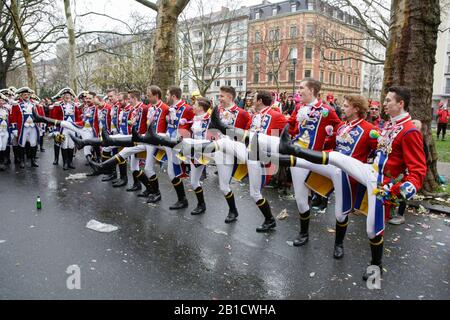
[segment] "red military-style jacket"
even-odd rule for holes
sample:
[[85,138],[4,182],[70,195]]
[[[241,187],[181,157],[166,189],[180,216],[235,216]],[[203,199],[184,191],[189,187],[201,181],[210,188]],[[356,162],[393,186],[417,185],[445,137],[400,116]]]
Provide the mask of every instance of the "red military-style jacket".
[[392,179],[397,179],[402,173],[403,177],[403,183],[402,188],[408,200],[421,188],[426,175],[427,169],[426,160],[424,150],[422,135],[412,122],[410,114],[406,113],[398,117],[387,122],[378,139],[377,154],[373,164],[377,169],[379,174],[378,183],[386,184]]
[[147,131],[147,118],[148,106],[143,103],[144,102],[139,102],[137,105],[132,108],[131,115],[131,120],[133,124],[136,128],[139,134],[145,134]]
[[246,128],[251,117],[249,113],[243,109],[238,107],[239,106],[234,105],[228,109],[222,108],[224,107],[219,106],[219,112],[222,122],[228,125],[232,126],[236,128],[244,129]]
[[102,107],[97,107],[97,111],[99,124],[99,128],[100,130],[104,129],[109,133],[111,129],[111,106],[107,104],[106,104]]
[[17,130],[18,134],[18,138],[20,142],[23,132],[23,127],[25,126],[25,122],[31,121],[38,132],[38,127],[33,120],[32,111],[27,109],[27,104],[31,104],[32,108],[35,108],[37,113],[44,116],[43,109],[36,108],[35,102],[31,99],[27,102],[21,99],[19,99],[16,103],[12,105],[9,124],[12,131]]
[[86,128],[92,128],[94,134],[94,138],[99,136],[99,130],[98,111],[98,107],[96,106],[93,103],[89,105],[84,105],[82,109],[81,120],[75,123],[79,126]]
[[131,134],[131,118],[133,109],[132,105],[128,104],[120,110],[119,119],[119,133],[124,135],[128,135]]
[[377,141],[376,137],[371,137],[371,130],[378,130],[374,125],[363,119],[359,118],[351,122],[343,122],[338,126],[337,130],[330,138],[325,145],[325,149],[331,149],[352,157],[362,162],[367,163],[368,157],[377,147]]
[[330,125],[333,127],[333,131],[336,131],[337,127],[341,124],[341,120],[338,117],[334,109],[322,102],[322,100],[318,100],[314,105],[302,105],[296,108],[287,122],[290,124],[289,132],[295,141],[300,140],[304,142],[309,149],[322,151],[324,147],[325,141],[327,136],[325,128]]
[[61,102],[54,104],[51,109],[49,114],[50,118],[57,120],[64,121],[62,120],[68,121],[70,117],[73,123],[74,122],[79,122],[81,119],[81,112],[79,108],[73,102],[69,103],[66,103],[62,101]]
[[166,118],[168,114],[169,110],[169,108],[167,104],[166,104],[161,100],[159,100],[156,104],[156,105],[149,106],[147,114],[147,127],[151,126],[155,128],[157,133],[166,133],[167,129],[167,123]]
[[178,136],[189,137],[192,135],[190,130],[194,116],[193,108],[184,102],[186,101],[180,100],[176,105],[169,107],[169,111],[166,118],[167,122],[167,133],[172,137]]
[[280,112],[279,112],[278,108],[274,109],[273,107],[269,106],[263,109],[258,113],[253,114],[250,120],[247,125],[246,129],[255,132],[263,133],[269,135],[279,136],[287,122],[285,116]]
[[111,134],[117,134],[119,130],[119,116],[122,109],[122,108],[119,102],[117,102],[112,106],[111,107],[110,112],[110,116],[109,114],[111,120],[110,124],[110,128]]

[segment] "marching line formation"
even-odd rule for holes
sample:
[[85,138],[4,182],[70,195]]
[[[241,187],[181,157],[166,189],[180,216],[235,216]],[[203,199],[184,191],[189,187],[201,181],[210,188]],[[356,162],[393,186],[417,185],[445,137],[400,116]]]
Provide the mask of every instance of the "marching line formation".
[[[162,199],[155,167],[167,161],[167,173],[179,199],[169,209],[176,210],[188,207],[183,178],[189,177],[198,202],[191,214],[198,215],[207,212],[202,183],[207,165],[216,164],[220,189],[229,208],[225,223],[234,223],[240,215],[229,183],[234,178],[240,180],[248,175],[251,196],[264,218],[262,225],[256,228],[256,232],[268,232],[277,226],[269,203],[261,191],[279,167],[290,168],[301,229],[293,242],[294,246],[306,246],[309,236],[310,211],[309,196],[311,191],[327,197],[334,189],[336,226],[334,250],[334,259],[341,259],[344,255],[344,239],[349,222],[348,214],[356,209],[366,214],[366,230],[371,250],[370,264],[380,267],[382,273],[383,237],[386,220],[395,207],[414,196],[421,187],[427,171],[422,135],[408,113],[411,94],[409,88],[397,86],[389,88],[383,107],[389,118],[381,128],[365,120],[369,107],[367,99],[360,95],[347,95],[342,108],[344,122],[339,118],[332,107],[320,99],[321,82],[307,77],[299,85],[300,102],[290,116],[285,116],[274,102],[270,91],[259,91],[254,94],[252,107],[247,111],[235,105],[236,91],[232,86],[220,87],[220,104],[214,108],[209,99],[198,97],[191,107],[182,98],[181,88],[174,86],[169,88],[163,103],[163,93],[157,85],[147,87],[148,106],[142,103],[140,91],[119,92],[115,89],[107,90],[107,96],[102,99],[93,92],[83,91],[77,96],[71,88],[64,88],[58,93],[47,117],[38,97],[27,87],[0,90],[0,171],[4,171],[10,162],[10,148],[14,151],[15,161],[21,168],[25,168],[25,156],[29,159],[32,167],[38,167],[35,154],[47,128],[54,139],[55,166],[61,151],[64,170],[74,169],[72,161],[76,150],[82,150],[87,162],[92,168],[91,176],[103,175],[102,181],[111,181],[114,188],[128,185],[128,163],[132,172],[133,184],[127,191],[145,190],[137,196],[147,198],[147,203],[156,203]],[[366,269],[362,279],[367,280],[371,274]]]

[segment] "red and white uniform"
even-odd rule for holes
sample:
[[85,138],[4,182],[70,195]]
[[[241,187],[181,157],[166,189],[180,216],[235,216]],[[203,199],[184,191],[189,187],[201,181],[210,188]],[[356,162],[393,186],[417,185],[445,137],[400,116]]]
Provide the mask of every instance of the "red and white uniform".
[[145,134],[147,131],[147,116],[148,108],[142,101],[135,106],[133,108],[131,112],[131,121],[136,128],[140,135],[141,134]]
[[153,105],[148,108],[147,117],[147,127],[151,126],[155,127],[157,133],[165,133],[167,130],[167,125],[166,118],[169,112],[169,107],[161,100],[159,100],[156,105]]
[[[38,126],[34,122],[32,112],[33,108],[36,108],[35,103],[31,100],[27,101],[20,99],[12,107],[10,121],[11,131],[18,139],[18,143],[21,147],[25,147],[26,142],[30,142],[30,147],[35,147],[37,144],[39,135]],[[37,110],[38,114],[41,111]]]
[[279,136],[285,125],[286,125],[287,121],[283,114],[279,111],[269,106],[257,113],[253,114],[250,120],[247,125],[246,129],[250,130],[251,132],[260,133],[273,136]]
[[288,121],[290,125],[289,132],[295,141],[299,140],[303,141],[308,149],[317,150],[321,151],[323,149],[326,138],[326,132],[325,128],[330,125],[332,126],[335,131],[341,122],[336,113],[332,108],[325,104],[321,100],[317,100],[310,104],[301,106],[294,111]]
[[[377,154],[373,165],[364,163],[351,157],[346,156],[339,152],[330,152],[329,157],[329,163],[341,169],[360,183],[367,187],[368,201],[368,214],[366,227],[369,238],[372,239],[383,233],[386,214],[390,208],[374,195],[375,188],[387,188],[396,194],[402,193],[409,200],[421,187],[426,174],[426,161],[423,146],[422,136],[412,122],[409,113],[404,113],[391,119],[386,125],[378,139]],[[400,175],[403,175],[402,181],[398,184],[393,185],[392,181],[400,177]]]

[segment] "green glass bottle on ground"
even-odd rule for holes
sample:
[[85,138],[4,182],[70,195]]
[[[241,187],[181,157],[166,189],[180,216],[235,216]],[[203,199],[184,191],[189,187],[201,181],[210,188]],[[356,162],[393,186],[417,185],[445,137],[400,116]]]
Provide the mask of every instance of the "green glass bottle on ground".
[[40,196],[38,196],[36,202],[36,206],[37,210],[38,210],[42,209],[42,205],[41,201]]

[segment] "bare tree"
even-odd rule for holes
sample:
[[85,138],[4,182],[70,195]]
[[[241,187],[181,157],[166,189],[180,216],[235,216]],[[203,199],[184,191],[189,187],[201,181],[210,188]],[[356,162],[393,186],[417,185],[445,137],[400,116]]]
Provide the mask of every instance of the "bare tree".
[[[324,13],[333,19],[337,19],[343,21],[349,28],[353,28],[356,32],[348,33],[338,30],[332,27],[335,22],[326,20],[321,17],[316,18],[314,37],[317,47],[322,48],[322,59],[326,61],[358,60],[367,64],[380,65],[384,65],[384,58],[377,55],[371,48],[377,45],[385,48],[388,38],[388,33],[389,21],[385,18],[389,16],[389,0],[331,0],[326,3],[322,1],[317,1],[316,6],[316,10]],[[344,56],[324,55],[326,48],[344,53]]]
[[74,22],[72,16],[72,11],[71,7],[70,0],[64,0],[64,4],[65,14],[67,26],[69,48],[69,76],[70,82],[69,80],[70,85],[73,90],[77,91],[77,83],[76,78],[77,80],[76,67],[76,52],[75,31]]
[[147,0],[136,0],[136,1],[157,12],[157,16],[156,31],[153,43],[154,61],[155,61],[154,66],[150,75],[150,82],[154,84],[158,84],[165,93],[169,86],[174,84],[176,76],[176,60],[177,52],[176,48],[177,36],[177,21],[179,16],[182,12],[189,2],[189,0],[158,0],[156,4]]
[[[278,92],[280,89],[280,71],[289,67],[289,61],[293,56],[297,57],[297,55],[288,48],[288,42],[292,40],[287,34],[283,35],[279,28],[273,28],[269,23],[264,22],[259,31],[255,32],[254,39],[249,39],[250,44],[252,45],[256,53],[253,57],[253,65],[255,70],[264,70],[267,72],[268,82],[272,82],[275,86]],[[297,50],[295,47],[293,50]]]
[[[50,0],[23,1],[19,0],[10,1],[6,0],[1,0],[2,4],[2,22],[5,18],[6,33],[3,35],[7,37],[11,31],[8,26],[12,24],[13,32],[13,36],[9,36],[9,40],[2,40],[3,43],[8,42],[7,46],[10,51],[10,55],[14,51],[13,57],[19,52],[21,53],[27,68],[28,84],[31,88],[36,89],[36,82],[32,60],[46,50],[44,45],[64,29],[64,25],[60,24],[60,20],[52,6]],[[5,72],[5,76],[10,69],[13,62],[11,58],[11,63],[3,66],[8,66]],[[13,41],[15,45],[13,50],[12,45]],[[9,62],[7,58],[5,62]]]
[[223,7],[220,12],[215,12],[205,13],[204,9],[205,5],[205,1],[201,0],[195,2],[198,14],[195,18],[188,19],[185,15],[182,16],[179,40],[180,55],[182,60],[181,67],[181,80],[188,78],[193,80],[202,95],[204,96],[215,80],[225,73],[228,66],[234,63],[239,56],[239,51],[243,49],[242,30],[237,29],[237,18],[241,15],[242,11]]
[[403,85],[409,87],[412,93],[410,111],[413,118],[421,121],[424,141],[429,151],[427,162],[428,166],[427,176],[423,186],[423,192],[428,193],[434,192],[438,186],[437,181],[438,175],[436,167],[437,161],[437,154],[435,144],[431,134],[433,77],[436,51],[438,30],[440,23],[440,8],[438,0],[393,0],[391,7],[389,38],[387,45],[383,92],[383,96],[391,85]]

